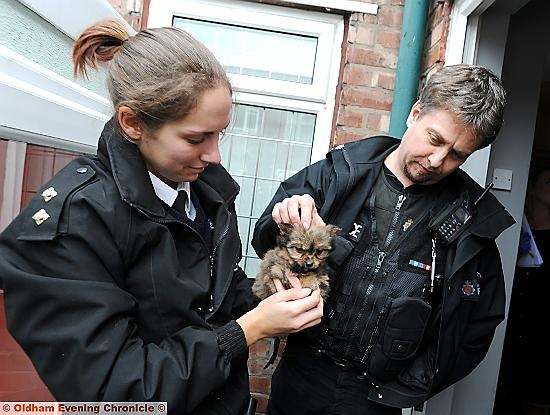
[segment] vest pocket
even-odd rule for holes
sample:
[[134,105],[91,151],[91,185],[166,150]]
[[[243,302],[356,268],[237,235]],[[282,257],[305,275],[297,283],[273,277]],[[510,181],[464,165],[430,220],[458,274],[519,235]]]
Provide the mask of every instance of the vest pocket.
[[375,379],[384,380],[389,380],[394,378],[398,372],[406,366],[408,361],[415,355],[422,341],[431,311],[431,306],[420,299],[409,297],[401,297],[392,301],[383,329],[370,357],[369,372]]

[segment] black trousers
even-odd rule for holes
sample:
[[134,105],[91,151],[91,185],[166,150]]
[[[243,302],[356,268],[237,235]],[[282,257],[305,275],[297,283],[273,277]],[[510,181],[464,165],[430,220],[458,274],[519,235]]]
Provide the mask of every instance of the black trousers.
[[271,391],[266,415],[401,415],[401,409],[383,405],[368,400],[368,395],[372,386],[371,381],[361,376],[361,372],[353,368],[338,366],[331,360],[323,356],[316,356],[306,349],[299,351],[286,349],[284,354],[272,378]]

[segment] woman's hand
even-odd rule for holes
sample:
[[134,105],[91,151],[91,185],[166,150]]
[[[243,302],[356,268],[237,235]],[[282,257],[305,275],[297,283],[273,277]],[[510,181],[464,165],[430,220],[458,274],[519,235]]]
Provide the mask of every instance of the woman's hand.
[[297,332],[320,323],[323,313],[323,302],[318,290],[313,290],[309,288],[301,288],[297,277],[289,277],[293,288],[285,290],[279,280],[274,281],[279,291],[259,303],[257,307],[240,317],[237,322],[242,328],[249,346],[262,338],[271,337],[283,334]]
[[325,224],[322,218],[318,215],[314,200],[311,195],[307,194],[302,195],[295,195],[289,198],[286,198],[274,205],[272,212],[272,218],[277,223],[285,223],[296,224],[301,223],[307,230],[311,226],[324,226]]

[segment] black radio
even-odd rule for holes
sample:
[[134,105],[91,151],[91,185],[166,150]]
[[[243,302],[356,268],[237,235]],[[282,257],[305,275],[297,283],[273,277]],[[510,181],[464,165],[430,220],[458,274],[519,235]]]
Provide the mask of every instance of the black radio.
[[480,201],[492,187],[492,181],[484,190],[478,199],[471,205],[468,194],[464,193],[450,205],[434,216],[428,225],[431,230],[435,233],[439,242],[445,245],[450,244],[458,238],[467,227],[467,225],[475,213],[475,208]]

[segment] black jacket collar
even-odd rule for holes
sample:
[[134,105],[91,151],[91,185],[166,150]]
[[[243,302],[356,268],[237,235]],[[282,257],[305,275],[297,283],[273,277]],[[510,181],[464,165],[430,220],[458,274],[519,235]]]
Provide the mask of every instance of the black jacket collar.
[[[155,216],[166,216],[165,210],[155,193],[144,160],[136,145],[125,139],[119,131],[116,121],[113,117],[105,125],[98,144],[98,156],[101,161],[112,174],[122,198],[125,202]],[[200,175],[197,181],[197,186],[211,195],[215,195],[215,199],[225,204],[233,202],[239,190],[239,186],[221,165],[209,165],[205,171]]]
[[[356,178],[363,177],[376,165],[375,174],[370,173],[372,177],[376,176],[384,160],[399,144],[400,140],[387,136],[376,136],[344,144],[342,151],[344,156],[338,157],[333,151],[327,156],[340,166],[335,168],[338,176],[345,176],[348,181],[355,182]],[[492,193],[488,193],[478,205],[475,223],[471,225],[468,233],[485,238],[495,238],[503,231],[516,222]],[[438,188],[442,189],[451,190],[458,195],[463,192],[468,192],[471,201],[475,201],[484,190],[463,170],[459,169],[439,182]],[[348,189],[354,184],[347,184]]]

